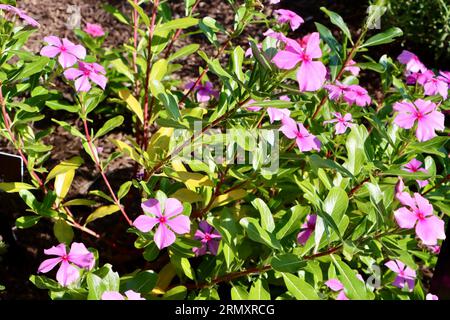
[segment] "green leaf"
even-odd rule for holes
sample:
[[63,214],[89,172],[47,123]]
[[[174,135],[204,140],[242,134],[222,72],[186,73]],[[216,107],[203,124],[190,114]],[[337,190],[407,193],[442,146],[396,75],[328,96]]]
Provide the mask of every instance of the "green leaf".
[[119,115],[105,122],[105,124],[98,130],[93,139],[95,139],[94,140],[99,138],[123,124],[124,118],[123,116]]
[[304,280],[289,273],[283,273],[283,278],[287,288],[290,293],[298,300],[321,300],[317,294],[315,289],[309,284]]
[[65,160],[62,161],[51,170],[47,176],[46,181],[47,182],[59,175],[66,173],[66,172],[75,170],[79,168],[84,162],[84,160],[79,156],[75,156],[75,157]]
[[88,288],[88,300],[101,300],[102,295],[106,290],[107,292],[107,287],[105,283],[101,280],[103,279],[97,275],[92,273],[88,273],[86,280]]
[[279,255],[278,256],[274,256],[271,260],[271,264],[273,269],[277,271],[282,272],[294,273],[306,266],[306,262],[301,260],[300,258],[293,254],[289,253],[285,254]]
[[377,46],[378,45],[390,43],[394,41],[396,37],[399,37],[403,35],[403,33],[401,29],[396,27],[393,27],[384,32],[378,34],[369,38],[366,41],[361,47]]
[[298,226],[301,225],[300,220],[307,215],[310,211],[310,207],[305,207],[298,205],[296,205],[289,210],[283,218],[277,225],[279,226],[279,230],[276,229],[276,239],[281,240],[292,233],[298,230]]
[[350,171],[354,175],[359,174],[367,159],[364,147],[366,139],[369,135],[367,129],[364,125],[356,126],[355,124],[352,128],[350,133],[347,138],[346,145],[348,160],[344,163],[344,167]]
[[55,236],[59,242],[60,243],[64,243],[69,246],[73,239],[74,235],[73,228],[64,221],[65,220],[59,219],[54,223],[53,230]]
[[117,196],[119,200],[126,196],[128,193],[132,184],[132,181],[127,181],[121,185],[117,194]]
[[350,31],[343,19],[340,15],[334,12],[329,10],[324,7],[321,7],[320,10],[321,10],[326,14],[329,16],[331,23],[332,23],[341,29],[341,30],[351,42],[352,40],[352,39]]
[[160,81],[163,79],[167,72],[168,62],[166,59],[160,59],[154,63],[151,69],[150,76],[150,80],[155,80]]
[[198,50],[200,46],[199,44],[190,44],[178,50],[171,55],[168,59],[169,63],[170,62],[174,60],[188,56],[198,51]]
[[97,219],[102,218],[106,216],[110,215],[120,210],[118,206],[116,205],[106,205],[108,206],[103,206],[98,208],[92,213],[90,214],[86,220],[85,225]]
[[126,102],[127,108],[130,110],[137,116],[141,123],[145,122],[144,121],[143,110],[141,105],[138,100],[134,97],[128,89],[122,89],[118,91],[118,93],[119,97]]
[[199,19],[189,17],[185,17],[185,18],[174,19],[170,21],[163,24],[157,26],[156,29],[159,32],[172,30],[179,29],[185,29],[196,25],[199,23]]
[[44,67],[48,64],[49,60],[49,58],[45,57],[39,57],[39,58],[32,62],[28,63],[26,63],[24,68],[20,71],[18,75],[8,80],[18,79],[22,79],[30,77],[32,75],[43,71]]
[[15,224],[18,228],[23,229],[31,227],[37,224],[42,217],[40,216],[35,215],[31,216],[23,216],[16,219]]
[[329,29],[325,26],[321,24],[316,22],[315,24],[317,29],[318,30],[321,37],[328,45],[331,49],[336,55],[339,59],[339,60],[342,64],[341,51],[342,53],[342,48],[338,41],[335,38],[332,33],[330,29]]
[[269,232],[271,232],[275,229],[275,225],[273,217],[271,212],[269,208],[265,202],[261,199],[260,198],[256,198],[251,202],[253,206],[254,207],[258,210],[261,216],[261,222],[262,228]]
[[140,17],[148,29],[150,26],[150,19],[146,13],[144,11],[142,7],[141,7],[132,0],[128,0],[128,2],[138,13]]
[[253,218],[242,218],[240,221],[240,225],[245,229],[250,239],[257,242],[264,244],[274,249],[279,250],[282,248],[279,242],[272,233],[269,233],[263,229],[259,224],[257,220]]
[[339,273],[339,278],[343,285],[344,285],[345,291],[346,296],[350,299],[361,300],[368,300],[367,290],[364,282],[357,278],[357,273],[353,270],[346,264],[342,261],[338,260],[332,255],[331,256],[333,262],[337,269]]
[[158,95],[158,99],[162,102],[168,112],[168,114],[172,119],[177,120],[181,118],[180,110],[179,109],[177,100],[174,95],[173,95],[169,93],[159,93]]
[[18,192],[22,190],[31,190],[36,189],[35,187],[31,185],[26,183],[16,182],[1,182],[0,185],[0,190],[10,193],[13,193]]
[[248,297],[249,300],[270,300],[270,294],[267,282],[265,279],[259,278],[256,282],[255,281],[250,289]]
[[32,275],[29,279],[37,288],[42,289],[56,291],[60,291],[65,289],[56,281],[48,278],[44,276],[40,276]]
[[177,286],[169,290],[163,295],[162,299],[165,300],[184,300],[186,296],[187,292],[187,288],[184,286]]
[[126,283],[126,286],[127,290],[133,290],[140,293],[145,294],[147,294],[151,292],[151,291],[155,286],[157,282],[158,278],[158,274],[150,270],[146,270],[146,271],[139,272],[138,274],[134,276],[131,280]]
[[345,213],[348,207],[349,201],[347,193],[342,189],[337,187],[333,187],[329,192],[323,204],[323,211],[329,214],[334,220],[338,225],[342,217]]
[[45,105],[49,107],[50,109],[55,110],[63,110],[68,112],[75,113],[79,112],[79,106],[77,105],[68,104],[57,102],[59,101],[45,101]]
[[234,285],[233,286],[231,290],[231,296],[232,300],[248,300],[248,292],[243,287]]

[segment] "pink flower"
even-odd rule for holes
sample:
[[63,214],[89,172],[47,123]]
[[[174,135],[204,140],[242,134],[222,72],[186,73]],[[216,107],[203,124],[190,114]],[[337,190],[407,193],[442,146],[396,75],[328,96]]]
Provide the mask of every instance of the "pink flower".
[[78,65],[78,69],[74,68],[70,68],[64,71],[64,76],[69,80],[75,80],[75,89],[80,92],[88,92],[91,88],[90,81],[94,82],[103,89],[105,89],[107,81],[107,78],[104,76],[106,73],[105,69],[100,65],[96,63],[88,63],[80,61]]
[[343,117],[340,113],[337,112],[332,114],[337,118],[325,121],[324,120],[324,124],[331,123],[336,123],[335,128],[335,133],[338,134],[342,134],[346,132],[347,128],[351,127],[353,125],[352,120],[352,116],[350,113],[346,113]]
[[[425,168],[421,168],[422,164],[422,162],[414,158],[410,162],[405,165],[404,164],[403,170],[413,173],[417,172],[421,172],[428,173],[428,172]],[[422,188],[427,185],[428,185],[428,181],[426,180],[416,180],[419,186]]]
[[302,23],[304,23],[304,22],[303,18],[298,15],[294,12],[289,10],[282,9],[279,9],[274,11],[274,13],[279,16],[278,17],[277,19],[279,23],[289,23],[292,30],[294,31],[299,28]]
[[448,83],[442,80],[438,77],[438,78],[433,77],[424,84],[424,94],[428,96],[433,96],[439,94],[445,99],[443,100],[447,99],[448,93]]
[[406,83],[409,85],[415,85],[417,82],[420,75],[420,73],[406,72]]
[[86,23],[86,25],[84,29],[85,32],[95,38],[96,37],[100,37],[105,35],[105,33],[101,25],[97,24]]
[[306,128],[300,123],[296,123],[294,119],[285,116],[282,120],[282,125],[280,129],[283,133],[288,139],[295,139],[297,145],[302,152],[310,151],[314,149],[315,150],[319,151],[321,144],[319,140],[314,135],[310,134]]
[[86,49],[80,45],[76,45],[66,38],[62,39],[62,40],[55,36],[48,36],[44,38],[44,41],[48,43],[48,45],[43,47],[40,52],[41,55],[53,58],[58,55],[59,55],[58,61],[63,68],[67,68],[72,66],[77,63],[79,59],[81,60],[85,58],[86,54]]
[[[253,57],[253,52],[251,46],[245,51],[245,57]],[[262,48],[262,45],[263,44],[259,43],[256,45],[259,50],[263,49]]]
[[22,10],[11,5],[4,4],[0,4],[0,9],[6,11],[7,11],[18,16],[28,24],[34,27],[39,27],[40,25],[37,21],[26,14],[25,11]]
[[315,229],[317,216],[316,214],[311,214],[306,217],[306,222],[302,224],[302,229],[297,236],[297,240],[301,245],[305,245],[307,241]]
[[47,255],[54,255],[58,258],[51,258],[43,261],[38,268],[38,273],[46,273],[52,270],[57,264],[61,264],[57,272],[56,279],[62,286],[66,286],[76,281],[80,275],[78,269],[71,264],[73,264],[81,268],[92,270],[95,262],[94,255],[86,249],[85,245],[81,243],[73,242],[69,252],[67,255],[66,245],[62,243],[45,250],[43,251]]
[[329,99],[335,101],[339,100],[342,95],[344,94],[348,87],[348,86],[343,84],[338,81],[336,81],[336,84],[329,84],[324,86],[324,88],[328,91],[329,95]]
[[258,102],[253,99],[250,99],[248,102],[243,105],[243,107],[249,111],[256,112],[261,110],[263,108],[256,105],[254,105]]
[[396,102],[393,107],[398,113],[394,121],[395,124],[404,129],[411,129],[417,120],[416,138],[417,137],[419,141],[426,141],[431,139],[436,136],[435,130],[441,131],[445,129],[444,123],[445,119],[444,115],[437,110],[436,104],[430,101],[419,99],[414,102],[414,104],[406,101],[400,102]]
[[434,215],[432,206],[427,199],[423,197],[418,193],[414,193],[414,198],[410,197],[409,200],[406,196],[404,200],[409,208],[405,207],[407,206],[397,209],[394,213],[395,219],[400,228],[411,229],[415,227],[416,234],[422,241],[426,245],[436,245],[438,239],[445,239],[444,221]]
[[200,248],[193,248],[193,252],[198,256],[205,255],[208,251],[212,255],[217,255],[217,253],[221,237],[221,235],[211,226],[205,221],[201,221],[199,224],[199,229],[195,232],[194,238],[201,241],[202,245]]
[[287,43],[284,50],[279,51],[272,60],[276,64],[278,68],[287,70],[295,68],[299,62],[302,62],[297,72],[297,79],[299,83],[300,91],[314,91],[320,89],[325,81],[326,73],[326,69],[322,62],[318,61],[313,61],[313,59],[322,57],[322,53],[319,44],[320,42],[319,33],[315,32],[308,37],[306,47],[304,48],[296,41],[291,39],[287,39]]
[[448,84],[450,84],[450,72],[448,71],[440,71],[440,74],[438,78],[443,81],[444,81]]
[[[198,103],[199,102],[207,102],[212,98],[210,97],[215,97],[217,100],[219,96],[219,92],[213,89],[213,84],[209,81],[204,84],[199,84],[195,87],[195,91],[197,91],[197,95],[196,95]],[[188,82],[190,83],[186,84],[185,88],[189,90],[190,89],[194,86],[195,82]]]
[[150,199],[144,202],[141,206],[144,212],[153,216],[145,215],[141,215],[134,221],[133,225],[142,232],[148,232],[157,225],[159,225],[154,235],[154,240],[159,249],[162,249],[169,246],[175,242],[176,238],[175,233],[180,234],[184,234],[190,232],[190,218],[182,214],[183,207],[180,201],[174,198],[169,198],[165,200],[164,212],[161,212],[160,204],[157,199]]
[[266,109],[269,116],[269,120],[271,124],[272,123],[275,121],[280,121],[285,117],[290,117],[290,110],[285,108],[274,108],[270,107]]
[[[102,295],[101,300],[125,300],[125,297],[123,295],[116,291],[105,291]],[[126,300],[145,300],[145,298],[142,298],[140,293],[138,293],[132,290],[129,290],[125,292],[125,296],[128,298]]]
[[277,4],[281,1],[279,0],[270,0],[269,3],[272,4]]
[[269,28],[266,32],[263,33],[264,36],[267,37],[273,38],[279,41],[280,42],[285,43],[289,40],[288,39],[284,34],[280,32],[276,32],[273,30]]
[[338,279],[334,278],[333,279],[329,279],[329,280],[325,282],[325,285],[333,291],[338,292],[338,294],[336,298],[336,300],[349,300],[347,296],[345,295],[344,291],[344,287],[342,283]]
[[349,85],[344,91],[344,100],[350,105],[355,104],[362,107],[369,105],[371,103],[371,99],[369,95],[368,96],[368,91],[362,87],[358,85]]
[[406,65],[406,69],[407,71],[416,72],[420,72],[418,71],[424,72],[427,70],[425,66],[419,59],[416,55],[409,51],[405,50],[403,50],[403,52],[397,58],[399,62]]
[[426,300],[439,300],[438,296],[430,293],[429,292],[426,296]]
[[397,274],[397,276],[392,284],[395,286],[402,289],[406,284],[411,292],[414,287],[416,275],[415,271],[407,266],[399,260],[390,260],[384,265]]
[[398,183],[396,184],[395,191],[396,192],[395,196],[398,201],[403,205],[408,206],[414,205],[414,201],[410,195],[409,193],[404,191],[404,183],[401,177],[400,176]]
[[427,246],[428,249],[434,254],[439,254],[441,249],[442,248],[438,245],[435,245],[431,246]]
[[349,72],[354,76],[358,76],[360,72],[360,68],[356,66],[356,62],[354,60],[350,60],[347,64],[344,70]]

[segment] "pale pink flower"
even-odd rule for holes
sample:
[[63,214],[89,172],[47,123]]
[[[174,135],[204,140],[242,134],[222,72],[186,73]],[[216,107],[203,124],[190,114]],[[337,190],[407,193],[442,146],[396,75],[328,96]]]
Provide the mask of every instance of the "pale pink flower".
[[105,33],[101,25],[97,24],[86,23],[86,25],[83,31],[95,38],[96,37],[100,37],[105,35]]
[[399,260],[391,260],[384,264],[392,271],[397,274],[397,276],[392,284],[395,286],[402,289],[407,285],[409,290],[412,291],[415,284],[416,272],[412,269]]
[[429,292],[426,296],[426,300],[439,300],[438,296],[430,293]]
[[133,225],[142,232],[148,232],[158,225],[158,227],[154,235],[154,239],[155,243],[159,249],[162,249],[169,246],[175,242],[176,238],[175,233],[180,234],[184,234],[190,232],[190,218],[182,214],[183,210],[183,207],[180,201],[174,198],[169,198],[165,200],[164,208],[164,212],[161,211],[160,202],[156,199],[150,199],[141,204],[142,210],[150,215],[141,215],[134,221]]
[[354,60],[350,60],[347,64],[344,70],[349,72],[354,76],[358,76],[360,72],[360,69],[357,65],[356,67],[356,62]]
[[450,72],[448,71],[440,71],[439,79],[446,82],[448,84],[450,84]]
[[336,84],[328,84],[323,87],[328,91],[329,95],[329,99],[335,101],[339,100],[343,95],[348,87],[348,86],[343,84],[338,81],[336,81]]
[[395,187],[395,192],[396,192],[395,196],[396,198],[402,205],[407,206],[412,206],[414,205],[414,201],[410,194],[408,192],[404,191],[404,187],[405,187],[403,180],[400,176],[399,179],[399,180]]
[[4,4],[0,4],[0,10],[1,10],[7,11],[18,16],[28,24],[34,27],[39,27],[40,25],[36,20],[26,14],[25,11],[22,10],[11,5]]
[[269,120],[271,124],[272,123],[275,121],[280,121],[285,117],[290,117],[290,110],[285,108],[274,108],[270,107],[266,109],[269,116]]
[[289,40],[288,39],[284,34],[280,32],[276,32],[273,30],[269,28],[266,32],[263,33],[264,36],[267,37],[273,38],[279,41],[280,42],[285,43]]
[[338,134],[342,134],[346,132],[347,128],[351,127],[353,125],[352,120],[352,116],[350,113],[346,113],[344,116],[340,115],[342,114],[337,112],[332,114],[335,116],[335,119],[324,121],[324,124],[331,123],[336,123],[335,128],[335,133]]
[[358,85],[349,85],[344,91],[344,100],[350,105],[355,104],[362,107],[369,105],[371,103],[371,99],[369,95],[368,96],[368,91],[362,87]]
[[250,99],[248,102],[243,105],[243,107],[249,111],[256,112],[261,110],[263,108],[261,107],[256,105],[257,103],[258,102],[253,99]]
[[445,99],[443,100],[447,99],[448,95],[448,90],[449,90],[447,82],[444,81],[439,78],[433,77],[424,84],[424,94],[427,96],[433,96],[439,94]]
[[[102,295],[101,300],[125,300],[125,297],[123,295],[116,291],[105,291]],[[128,290],[124,292],[127,299],[126,300],[146,300],[145,298],[141,297],[141,294],[136,292],[132,290]]]
[[58,61],[63,68],[67,68],[72,66],[80,60],[84,59],[86,55],[86,49],[80,45],[76,45],[69,40],[65,38],[61,40],[61,39],[55,36],[48,36],[44,38],[44,41],[48,43],[48,45],[43,47],[40,52],[41,55],[53,58],[59,54]]
[[[422,162],[414,158],[410,162],[403,166],[403,170],[413,173],[417,172],[421,172],[428,173],[428,172],[425,168],[421,168],[422,164]],[[416,180],[419,186],[422,188],[427,185],[428,185],[428,180]]]
[[298,15],[294,12],[289,10],[282,9],[278,9],[273,12],[278,16],[277,19],[279,23],[289,23],[292,30],[294,31],[300,27],[300,25],[304,23],[304,22],[303,18]]
[[307,215],[306,220],[303,224],[301,228],[302,230],[298,233],[297,238],[297,242],[301,244],[301,245],[305,245],[307,241],[315,229],[317,216],[316,214],[309,214],[311,215]]
[[201,221],[199,224],[199,228],[196,232],[194,236],[195,240],[200,240],[202,245],[198,248],[193,248],[193,252],[198,256],[205,255],[208,251],[212,255],[217,255],[217,253],[221,237],[220,233],[211,226],[205,221]]
[[321,61],[313,61],[313,59],[320,58],[322,54],[319,44],[320,40],[319,33],[315,32],[308,37],[306,48],[302,48],[300,44],[296,41],[291,39],[287,39],[287,43],[284,49],[277,53],[272,60],[280,69],[294,69],[301,61],[301,64],[297,72],[297,79],[299,83],[300,91],[314,91],[321,88],[325,80],[327,71],[326,68]]
[[285,116],[282,120],[282,125],[280,129],[283,133],[288,139],[295,139],[296,143],[300,150],[300,151],[304,152],[308,151],[315,150],[319,151],[321,144],[319,140],[314,135],[310,134],[303,124],[297,123],[293,119]]
[[[253,57],[253,52],[251,46],[245,51],[245,57]],[[259,50],[263,49],[262,48],[262,44],[260,43],[259,43],[257,44],[256,45]]]
[[435,130],[441,131],[445,129],[444,123],[445,119],[444,114],[438,111],[436,104],[430,101],[419,99],[413,103],[406,101],[400,102],[396,102],[393,107],[398,113],[394,121],[395,124],[404,129],[411,129],[417,121],[416,137],[417,137],[419,141],[426,141],[431,139],[436,136]]
[[73,264],[81,268],[87,269],[89,270],[93,268],[95,262],[94,255],[86,249],[85,244],[75,242],[71,244],[70,253],[67,253],[65,244],[63,243],[45,250],[43,251],[47,255],[53,255],[58,257],[52,258],[43,261],[38,268],[38,273],[46,273],[52,270],[56,265],[61,264],[57,272],[56,279],[63,286],[67,286],[78,280],[80,274],[78,269],[71,264]]
[[107,79],[105,76],[106,72],[104,68],[100,65],[96,63],[88,63],[79,61],[78,68],[70,68],[64,71],[64,76],[69,80],[75,80],[75,89],[80,92],[86,92],[90,90],[91,86],[90,81],[94,82],[103,89],[106,87]]
[[277,4],[281,1],[279,0],[270,0],[269,3],[272,4]]
[[400,228],[409,229],[415,228],[416,233],[425,245],[436,245],[438,239],[445,239],[444,221],[434,215],[432,206],[427,199],[423,197],[418,193],[414,193],[414,198],[411,197],[410,199],[404,198],[407,203],[408,209],[406,206],[398,209],[394,212],[395,219]]
[[325,285],[333,291],[338,292],[338,294],[336,298],[336,300],[349,300],[344,291],[344,287],[342,283],[342,282],[335,278],[331,279],[329,279],[329,280],[325,282]]
[[425,66],[419,59],[416,55],[409,51],[405,50],[403,50],[403,51],[398,57],[399,62],[406,65],[406,70],[409,71],[413,72],[417,72],[422,71],[420,72],[424,72],[428,69]]
[[[213,97],[216,99],[220,98],[219,97],[219,92],[213,89],[213,84],[208,81],[203,84],[198,84],[195,88],[197,100],[199,102],[207,102]],[[195,82],[188,82],[190,83],[186,84],[185,88],[189,90],[195,85]]]

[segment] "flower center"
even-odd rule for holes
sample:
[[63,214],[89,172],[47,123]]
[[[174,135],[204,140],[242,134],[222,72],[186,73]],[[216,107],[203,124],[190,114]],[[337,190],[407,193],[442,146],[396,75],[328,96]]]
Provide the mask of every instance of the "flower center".
[[60,51],[64,52],[68,51],[67,50],[65,46],[61,46],[60,49]]
[[418,119],[422,119],[424,115],[420,112],[417,112],[416,115],[417,120]]
[[210,241],[211,239],[211,238],[210,234],[206,233],[204,238],[206,241]]
[[61,257],[63,261],[68,261],[69,259],[67,254],[65,255],[64,255]]
[[419,210],[416,214],[416,215],[419,220],[423,220],[425,219],[425,215],[420,211]]
[[311,55],[309,55],[304,52],[301,54],[301,59],[304,61],[310,61],[312,60],[310,56]]
[[167,222],[167,218],[165,216],[161,216],[159,219],[159,221],[161,224],[165,224]]
[[83,73],[85,76],[89,76],[90,75],[90,71],[88,70],[84,70]]

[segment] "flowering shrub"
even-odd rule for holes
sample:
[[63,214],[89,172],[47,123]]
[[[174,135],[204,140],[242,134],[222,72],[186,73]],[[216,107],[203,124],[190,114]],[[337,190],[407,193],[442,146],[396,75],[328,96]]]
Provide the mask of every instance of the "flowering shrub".
[[[133,39],[118,48],[103,48],[103,40],[108,36],[99,25],[89,24],[76,32],[79,43],[51,35],[44,37],[39,55],[23,50],[23,44],[40,25],[24,12],[9,5],[2,5],[1,70],[0,74],[1,134],[21,155],[30,177],[26,182],[0,182],[0,189],[21,196],[29,212],[15,221],[18,228],[30,228],[39,223],[53,223],[55,236],[53,248],[39,248],[51,258],[36,263],[36,273],[29,278],[38,288],[48,290],[51,299],[95,299],[130,300],[153,299],[305,299],[439,299],[427,291],[424,270],[434,268],[440,243],[445,237],[445,217],[450,214],[448,140],[444,114],[448,111],[449,71],[428,69],[414,53],[404,51],[396,60],[385,55],[377,61],[369,57],[371,47],[393,42],[403,34],[397,27],[377,33],[368,29],[380,11],[371,12],[355,39],[339,14],[322,8],[340,35],[316,22],[316,32],[302,35],[302,26],[309,23],[294,12],[280,8],[277,1],[227,0],[235,12],[234,27],[227,29],[211,17],[201,17],[195,12],[201,0],[186,0],[186,17],[173,18],[167,4],[154,0],[144,7],[131,0],[132,18],[109,7],[110,12],[133,30]],[[48,118],[80,142],[88,160],[93,162],[107,191],[91,190],[87,197],[68,197],[77,170],[85,164],[81,156],[65,159],[51,169],[47,165],[53,149],[46,138],[51,132],[33,124]],[[106,217],[129,227],[120,239],[131,240],[152,268],[136,269],[133,273],[119,275],[98,250],[87,246],[112,245],[100,222]],[[110,164],[122,156],[135,163],[135,176],[115,190],[108,172]],[[111,139],[116,148],[110,155],[98,147],[98,140],[126,123],[135,129],[121,140]],[[204,61],[197,78],[179,80],[184,58],[198,54]],[[261,33],[244,48],[237,44],[249,24],[257,24]],[[201,33],[213,49],[193,43],[177,48],[177,39]],[[380,92],[358,80],[359,74],[370,75],[371,83],[380,82]],[[263,5],[276,8],[270,16],[263,15]],[[73,211],[81,206],[93,213],[85,216]],[[64,100],[63,93],[72,97],[71,104]],[[66,121],[69,113],[78,121]],[[68,87],[65,93],[57,81]]]

